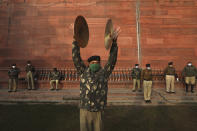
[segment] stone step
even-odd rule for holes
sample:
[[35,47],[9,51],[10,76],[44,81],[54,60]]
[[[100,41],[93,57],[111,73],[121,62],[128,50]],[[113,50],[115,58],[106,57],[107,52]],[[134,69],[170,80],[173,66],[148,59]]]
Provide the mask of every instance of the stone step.
[[[77,88],[72,88],[70,89],[65,89],[57,91],[50,91],[47,89],[41,89],[33,91],[29,91],[22,89],[20,89],[16,92],[12,93],[8,93],[6,89],[1,89],[0,92],[0,102],[3,103],[16,103],[20,102],[29,103],[48,103],[69,104],[78,104],[79,102],[79,89]],[[197,94],[195,93],[185,93],[183,89],[177,90],[175,94],[170,94],[166,93],[164,89],[158,88],[154,88],[152,91],[152,101],[151,105],[166,104],[170,104],[191,103],[197,103]],[[132,92],[131,89],[125,88],[110,88],[108,92],[108,105],[146,105],[148,104],[144,102],[144,99],[143,92]]]

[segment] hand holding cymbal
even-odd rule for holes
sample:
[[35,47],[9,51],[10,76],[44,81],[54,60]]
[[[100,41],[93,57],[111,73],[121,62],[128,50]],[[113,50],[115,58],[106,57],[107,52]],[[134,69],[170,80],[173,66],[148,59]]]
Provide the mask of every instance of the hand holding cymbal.
[[120,27],[115,28],[114,30],[113,25],[113,24],[111,19],[110,18],[107,22],[105,30],[105,38],[104,39],[105,43],[105,47],[107,50],[110,49],[111,46],[113,41],[117,41],[118,36],[120,32],[121,32]]
[[120,27],[118,27],[114,29],[112,33],[111,37],[113,40],[117,40],[118,36],[121,31]]

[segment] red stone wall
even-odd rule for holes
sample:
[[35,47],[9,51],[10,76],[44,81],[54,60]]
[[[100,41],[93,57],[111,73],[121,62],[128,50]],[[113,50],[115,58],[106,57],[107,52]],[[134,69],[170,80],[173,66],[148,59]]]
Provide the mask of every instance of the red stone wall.
[[[81,50],[82,59],[86,60],[90,56],[96,54],[101,56],[103,63],[107,60],[109,52],[104,49],[104,35],[105,25],[108,18],[112,18],[113,22],[115,26],[120,26],[122,31],[118,39],[119,49],[117,67],[128,67],[137,62],[136,22],[136,0],[0,0],[0,67],[6,67],[13,63],[17,63],[22,69],[25,65],[27,60],[31,60],[34,65],[38,67],[61,67],[61,68],[73,66],[71,54],[71,44],[73,40],[73,24],[77,15],[83,15],[86,19],[89,25],[90,37],[88,46]],[[141,23],[141,36],[142,58],[142,67],[147,63],[151,63],[154,68],[163,68],[170,61],[174,61],[178,69],[182,69],[187,61],[193,61],[197,66],[197,0],[140,0],[140,7],[141,15],[140,19]]]
[[73,37],[73,24],[77,15],[83,15],[88,22],[90,34],[89,43],[87,48],[81,49],[82,58],[85,60],[92,55],[101,55],[102,60],[106,61],[108,57],[109,51],[105,50],[104,43],[104,37],[105,25],[108,19],[111,17],[115,26],[120,26],[122,30],[121,35],[118,41],[120,49],[119,48],[118,64],[125,63],[124,66],[128,63],[133,63],[137,61],[136,54],[136,38],[135,15],[135,1],[117,1],[119,0],[112,1],[90,0],[50,0],[28,0],[24,2],[24,0],[14,0],[8,4],[5,2],[1,4],[0,15],[1,20],[0,23],[0,44],[1,59],[0,63],[1,67],[6,67],[15,61],[19,66],[24,67],[27,60],[32,60],[33,64],[38,67],[55,67],[53,66],[62,67],[73,66],[71,52]]
[[153,2],[154,0],[142,0],[141,7],[141,18],[142,52],[143,57],[142,60],[143,64],[150,62],[154,67],[164,68],[168,61],[174,61],[177,68],[182,69],[188,61],[192,61],[196,66],[197,64],[197,24],[197,0],[157,0],[160,2]]

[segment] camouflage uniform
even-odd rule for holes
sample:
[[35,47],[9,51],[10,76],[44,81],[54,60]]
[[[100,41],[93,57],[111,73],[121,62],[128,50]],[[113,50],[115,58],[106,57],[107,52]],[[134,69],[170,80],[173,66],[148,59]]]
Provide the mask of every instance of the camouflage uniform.
[[50,83],[51,88],[49,89],[53,90],[54,89],[53,84],[54,83],[56,83],[56,90],[58,90],[58,85],[60,78],[60,72],[58,71],[54,71],[50,73],[50,80],[51,78]]
[[[34,82],[33,71],[34,73],[35,69],[32,65],[27,65],[26,68],[27,77],[28,87],[29,90],[32,89],[34,90],[35,89]],[[31,85],[30,86],[30,84],[31,84]]]
[[131,90],[135,91],[136,89],[135,90],[136,86],[136,84],[137,82],[138,90],[141,91],[140,84],[141,73],[141,69],[139,68],[133,68],[131,75],[132,75],[133,83],[133,89]]
[[195,66],[191,65],[192,66],[185,66],[182,72],[182,75],[185,81],[186,87],[186,92],[188,92],[188,86],[191,85],[191,92],[193,92],[193,89],[195,85],[195,81],[197,73],[197,70]]
[[[17,91],[18,83],[18,76],[20,72],[20,69],[18,68],[12,68],[8,71],[9,81],[8,85],[9,91],[9,92],[14,91],[16,92]],[[13,87],[13,91],[12,89]]]
[[[102,67],[96,72],[91,72],[90,68],[85,65],[82,60],[80,54],[80,49],[77,42],[75,40],[72,45],[72,56],[74,64],[80,76],[80,126],[81,130],[88,130],[86,125],[88,125],[88,127],[92,127],[90,125],[92,121],[92,117],[97,117],[94,119],[99,119],[97,120],[102,121],[101,119],[102,113],[107,103],[108,83],[108,81],[109,77],[113,70],[116,63],[117,57],[118,48],[116,42],[113,42],[110,52],[110,55],[108,61],[104,67],[103,69]],[[101,122],[93,122],[94,126],[95,126],[95,130],[100,130],[101,126]]]
[[164,71],[164,75],[166,80],[166,92],[170,92],[174,93],[175,92],[174,87],[175,77],[177,77],[176,72],[174,67],[167,66],[169,67],[166,67]]

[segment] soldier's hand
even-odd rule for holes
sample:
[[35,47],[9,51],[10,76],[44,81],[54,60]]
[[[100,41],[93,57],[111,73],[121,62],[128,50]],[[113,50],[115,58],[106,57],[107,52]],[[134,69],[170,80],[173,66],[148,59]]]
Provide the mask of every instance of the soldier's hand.
[[116,27],[118,28],[115,28],[111,36],[114,42],[114,39],[116,41],[118,37],[118,36],[121,31],[120,27]]

